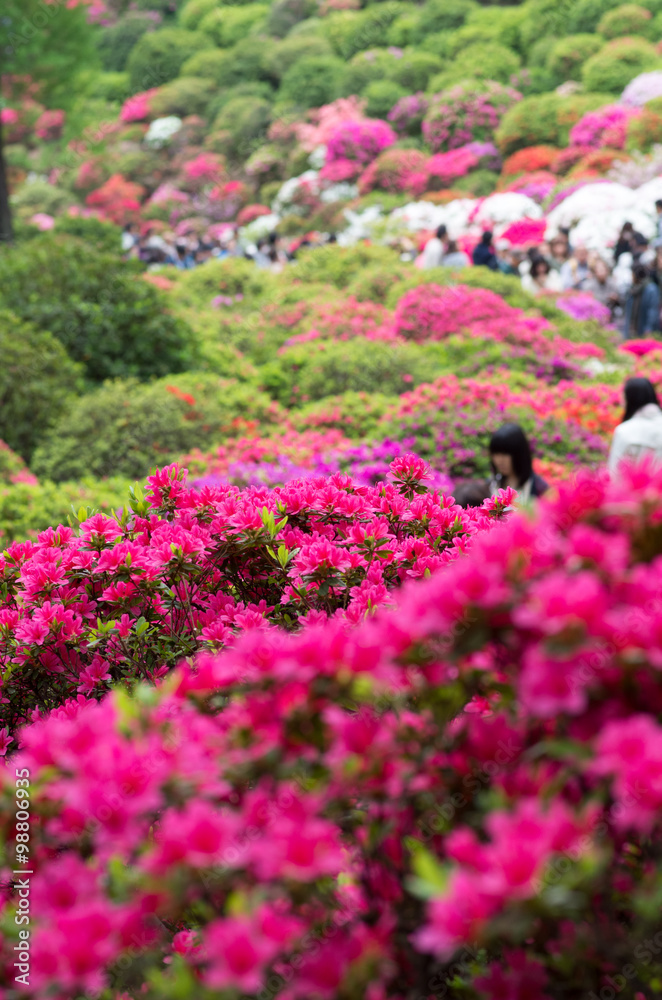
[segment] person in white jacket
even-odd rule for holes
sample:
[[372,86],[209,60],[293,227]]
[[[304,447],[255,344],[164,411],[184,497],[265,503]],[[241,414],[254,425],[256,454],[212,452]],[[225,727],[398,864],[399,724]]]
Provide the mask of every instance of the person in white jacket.
[[662,410],[654,387],[648,379],[640,377],[628,379],[624,387],[625,409],[622,421],[615,429],[608,461],[608,468],[611,475],[617,475],[620,464],[624,461],[637,461],[647,457],[655,462],[662,464]]

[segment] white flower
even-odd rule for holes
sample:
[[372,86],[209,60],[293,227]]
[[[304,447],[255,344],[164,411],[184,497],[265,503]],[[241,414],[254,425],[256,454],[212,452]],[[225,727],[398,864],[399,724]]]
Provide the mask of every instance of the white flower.
[[282,213],[284,208],[290,205],[300,185],[304,183],[309,184],[316,192],[319,188],[318,175],[318,171],[314,170],[309,170],[298,176],[288,179],[280,188],[271,206],[274,212]]
[[331,203],[339,201],[344,201],[351,200],[357,197],[359,192],[357,186],[346,182],[342,182],[330,186],[325,190],[321,192],[320,200],[325,203]]
[[308,161],[311,167],[316,170],[320,170],[324,165],[326,158],[327,149],[326,145],[319,145],[311,152],[308,158]]
[[255,243],[275,230],[280,220],[280,216],[272,213],[271,215],[260,216],[245,226],[239,229],[238,234],[241,241],[246,242]]
[[151,123],[144,139],[145,144],[157,148],[161,148],[166,145],[169,141],[182,127],[182,120],[176,116],[169,116],[156,119]]
[[491,194],[481,204],[475,219],[476,223],[481,226],[492,226],[498,224],[506,224],[516,222],[525,218],[538,219],[542,217],[543,213],[541,207],[534,201],[524,194],[512,192]]

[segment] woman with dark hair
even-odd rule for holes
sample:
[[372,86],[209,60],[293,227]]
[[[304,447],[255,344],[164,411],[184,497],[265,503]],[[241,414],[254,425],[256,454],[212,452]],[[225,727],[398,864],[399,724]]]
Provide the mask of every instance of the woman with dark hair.
[[623,253],[631,253],[631,242],[634,232],[634,228],[632,222],[625,222],[620,231],[614,250],[614,260],[615,264]]
[[561,292],[561,280],[558,272],[551,269],[549,262],[543,256],[535,256],[532,260],[529,273],[523,275],[521,281],[523,289],[531,294],[538,295],[548,292]]
[[498,270],[498,263],[496,255],[492,246],[493,232],[487,231],[482,234],[480,242],[474,249],[472,257],[472,261],[475,266],[486,266],[492,270]]
[[639,338],[660,328],[659,316],[660,312],[660,291],[657,285],[651,281],[648,268],[640,263],[635,263],[632,270],[633,282],[626,295],[624,307],[624,317],[623,332],[625,339]]
[[515,489],[523,500],[542,496],[549,488],[547,483],[533,471],[531,447],[525,433],[519,425],[507,422],[492,435],[489,446],[493,477],[489,488],[493,495],[498,489],[508,487]]
[[608,461],[608,468],[612,475],[616,474],[619,466],[625,460],[635,461],[647,456],[657,462],[662,461],[662,410],[654,387],[648,379],[641,377],[629,378],[624,387],[625,407],[622,421],[615,429]]

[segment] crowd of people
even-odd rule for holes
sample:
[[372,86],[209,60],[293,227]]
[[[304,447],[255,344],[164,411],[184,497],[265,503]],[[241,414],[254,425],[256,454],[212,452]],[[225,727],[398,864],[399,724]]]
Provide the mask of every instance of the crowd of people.
[[449,236],[446,226],[441,225],[426,244],[418,263],[421,268],[483,266],[492,270],[519,277],[525,290],[534,295],[557,295],[564,292],[579,291],[589,293],[609,310],[611,321],[619,327],[625,339],[641,337],[662,330],[661,303],[662,273],[662,200],[656,202],[658,236],[651,242],[629,222],[624,223],[610,259],[588,248],[579,241],[571,245],[569,230],[562,229],[550,239],[530,247],[514,247],[507,241],[494,240],[492,231],[484,232],[470,258]]
[[[662,203],[662,199],[656,203],[658,223],[656,239],[650,241],[629,222],[624,224],[610,257],[590,250],[580,242],[571,243],[569,230],[561,229],[551,238],[535,245],[518,247],[505,240],[495,240],[491,231],[484,232],[470,255],[449,234],[446,226],[441,225],[419,253],[412,239],[400,239],[394,247],[403,259],[413,260],[421,268],[448,267],[456,270],[471,266],[480,266],[518,277],[526,291],[536,296],[575,291],[587,292],[608,309],[611,322],[619,327],[625,339],[647,336],[662,329]],[[125,226],[122,236],[122,250],[126,258],[138,258],[149,267],[168,265],[187,270],[198,266],[213,258],[241,257],[253,260],[256,266],[278,273],[297,258],[298,250],[337,242],[334,234],[312,234],[287,244],[278,233],[272,232],[255,243],[242,243],[231,229],[219,237],[177,237],[172,233],[141,233],[136,223]]]
[[289,263],[295,260],[299,249],[319,246],[336,242],[335,235],[311,234],[286,247],[283,238],[274,231],[254,244],[240,242],[233,232],[217,238],[210,236],[200,237],[193,235],[183,238],[167,232],[160,234],[149,232],[141,233],[137,224],[131,223],[124,227],[122,235],[122,252],[126,259],[138,259],[150,267],[173,266],[181,270],[189,270],[201,265],[214,258],[239,257],[250,259],[259,267],[278,273]]

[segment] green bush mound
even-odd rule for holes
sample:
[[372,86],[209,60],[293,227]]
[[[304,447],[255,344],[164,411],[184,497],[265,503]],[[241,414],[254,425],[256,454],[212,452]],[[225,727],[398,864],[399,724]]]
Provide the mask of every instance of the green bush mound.
[[138,93],[159,86],[176,78],[179,74],[184,63],[198,51],[213,46],[213,42],[205,33],[188,31],[178,28],[166,27],[159,30],[143,34],[131,51],[127,64],[131,89],[132,93]]
[[294,427],[303,430],[313,427],[320,429],[339,429],[349,438],[361,440],[377,432],[379,421],[388,411],[391,405],[397,402],[397,396],[388,396],[380,392],[350,391],[352,390],[306,405],[292,414],[291,420]]
[[609,42],[598,52],[587,60],[582,69],[582,81],[587,91],[602,91],[613,94],[619,94],[633,77],[651,70],[662,68],[662,61],[654,46],[643,38],[619,38]]
[[125,70],[129,57],[136,44],[143,35],[154,28],[154,21],[148,14],[135,11],[130,11],[114,23],[108,26],[98,37],[98,47],[103,67],[108,71],[121,72]]
[[0,251],[0,307],[11,310],[21,319],[49,332],[60,341],[70,357],[84,365],[87,378],[95,383],[110,377],[134,376],[141,378],[181,371],[193,365],[196,352],[195,335],[183,322],[170,314],[164,294],[145,281],[138,262],[124,262],[118,256],[103,252],[74,237],[49,233],[11,249]]
[[20,482],[0,487],[0,545],[5,547],[13,541],[34,538],[47,528],[76,523],[75,517],[83,513],[89,514],[99,511],[110,514],[126,505],[128,500],[131,481],[117,476],[98,481],[86,476],[78,482],[56,483],[45,481],[34,484]]
[[259,379],[262,388],[286,407],[295,407],[336,394],[347,392],[382,392],[387,395],[397,395],[434,377],[439,371],[435,372],[419,347],[411,344],[399,345],[357,338],[346,342],[323,341],[290,347],[260,370]]
[[586,113],[609,103],[613,103],[613,95],[609,93],[583,93],[565,97],[553,92],[527,97],[510,107],[503,117],[495,134],[495,141],[504,155],[508,155],[522,148],[535,145],[551,145],[561,147],[567,146],[570,128]]
[[210,373],[186,373],[144,385],[133,379],[113,380],[77,400],[46,436],[34,454],[31,467],[37,476],[59,482],[91,476],[100,477],[114,475],[141,478],[154,466],[167,464],[195,447],[205,448],[237,434],[243,418],[265,423],[273,412],[272,401],[252,385],[224,379]]
[[585,62],[603,47],[603,40],[598,36],[591,34],[579,34],[566,37],[557,41],[551,40],[551,46],[546,59],[546,66],[555,81],[559,85],[569,80],[581,80],[581,69]]
[[71,360],[60,342],[50,333],[22,320],[8,310],[0,310],[0,353],[2,360],[0,367],[0,438],[28,461],[40,437],[63,413],[72,395],[82,389],[82,367]]

